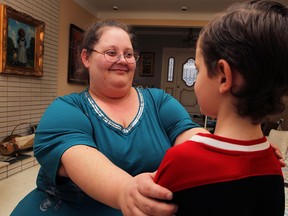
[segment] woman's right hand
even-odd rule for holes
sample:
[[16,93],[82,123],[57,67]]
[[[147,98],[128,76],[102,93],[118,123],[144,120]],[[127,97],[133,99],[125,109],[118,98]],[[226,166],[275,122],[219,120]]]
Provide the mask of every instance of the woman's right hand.
[[167,200],[171,200],[173,196],[172,192],[167,189],[162,187],[154,182],[153,178],[154,178],[156,173],[144,173],[136,176],[128,182],[126,186],[125,193],[122,198],[121,204],[120,204],[122,212],[125,216],[143,216],[147,215],[154,216],[170,216],[174,215],[177,210],[177,206],[173,204],[169,204],[164,201]]

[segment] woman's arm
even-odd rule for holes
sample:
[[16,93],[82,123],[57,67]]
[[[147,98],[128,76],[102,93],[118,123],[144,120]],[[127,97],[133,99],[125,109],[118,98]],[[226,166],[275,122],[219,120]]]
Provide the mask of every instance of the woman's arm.
[[121,193],[124,189],[124,185],[128,183],[131,179],[131,176],[114,165],[101,153],[96,149],[88,146],[82,145],[76,145],[66,150],[62,156],[61,161],[64,168],[68,177],[87,194],[91,197],[112,207],[116,208],[120,207],[118,198]]
[[146,173],[133,177],[121,169],[116,166],[101,153],[97,149],[82,145],[78,145],[70,148],[63,153],[61,160],[61,165],[58,174],[69,177],[77,185],[87,194],[94,199],[112,207],[121,210],[125,216],[146,215],[160,215],[164,216],[173,215],[177,206],[170,204],[166,204],[157,200],[167,200],[172,199],[172,193],[168,190],[154,183],[152,173]]
[[177,137],[175,141],[175,144],[173,145],[177,145],[182,143],[189,139],[194,135],[198,133],[210,133],[210,132],[203,128],[199,128],[201,127],[197,128],[194,128],[187,130],[183,132],[179,135]]

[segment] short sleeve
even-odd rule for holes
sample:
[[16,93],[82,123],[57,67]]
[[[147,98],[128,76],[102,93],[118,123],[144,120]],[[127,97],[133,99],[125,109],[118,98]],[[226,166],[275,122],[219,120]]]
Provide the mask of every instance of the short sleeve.
[[159,108],[159,112],[160,120],[172,144],[175,140],[178,135],[184,131],[193,128],[200,127],[199,125],[193,122],[189,114],[180,102],[170,95],[161,90],[158,94],[161,99],[160,101]]
[[93,132],[91,123],[89,119],[85,114],[79,105],[74,104],[62,98],[58,98],[49,106],[43,115],[40,121],[35,134],[34,146],[34,150],[35,156],[43,169],[53,182],[56,183],[56,177],[62,154],[69,148],[75,145],[84,144],[95,148],[95,144],[93,140]]

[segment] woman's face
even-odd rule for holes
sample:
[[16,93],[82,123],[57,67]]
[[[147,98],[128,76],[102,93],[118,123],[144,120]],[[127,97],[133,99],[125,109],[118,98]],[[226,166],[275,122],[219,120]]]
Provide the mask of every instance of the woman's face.
[[123,30],[119,28],[113,27],[105,27],[99,40],[97,44],[94,45],[93,49],[99,52],[104,53],[109,50],[115,51],[119,53],[122,57],[116,62],[112,63],[106,60],[103,54],[98,53],[92,51],[91,55],[87,59],[83,61],[84,65],[88,68],[89,72],[90,80],[90,85],[93,89],[107,91],[111,90],[114,91],[118,89],[131,87],[136,67],[136,62],[131,64],[127,63],[123,55],[128,52],[133,51],[131,41],[128,34]]

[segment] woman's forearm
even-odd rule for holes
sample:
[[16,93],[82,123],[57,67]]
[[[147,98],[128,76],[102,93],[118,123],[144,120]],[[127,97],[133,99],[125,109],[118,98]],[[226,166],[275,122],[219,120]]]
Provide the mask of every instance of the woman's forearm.
[[121,196],[124,196],[124,191],[127,184],[132,181],[133,177],[121,169],[116,166],[101,153],[96,149],[83,145],[77,145],[66,150],[62,157],[61,161],[63,167],[59,169],[59,174],[66,175],[88,195],[94,199],[98,201],[108,205],[114,208],[121,209]]

